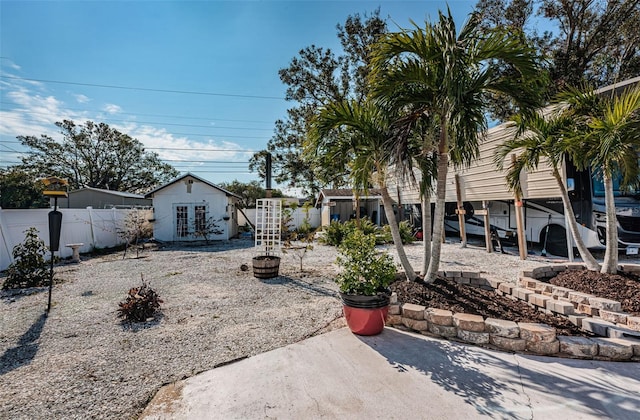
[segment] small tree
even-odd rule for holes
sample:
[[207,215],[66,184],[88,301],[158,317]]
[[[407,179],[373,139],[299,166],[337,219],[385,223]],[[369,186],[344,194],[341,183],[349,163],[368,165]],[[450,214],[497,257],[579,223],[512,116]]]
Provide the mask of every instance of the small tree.
[[212,217],[204,217],[200,218],[196,218],[193,223],[194,229],[194,235],[197,237],[202,237],[207,245],[209,244],[209,240],[212,235],[218,235],[223,233],[223,231],[218,224],[222,219],[215,219]]
[[153,233],[153,228],[147,219],[145,211],[139,210],[135,210],[130,212],[125,219],[123,228],[118,230],[117,233],[120,238],[124,240],[125,244],[125,248],[123,256],[123,260],[125,258],[129,245],[135,245],[136,249],[136,258],[139,258],[139,249],[138,245],[140,240],[151,237]]
[[292,232],[284,243],[283,253],[290,250],[297,256],[300,262],[300,272],[304,272],[303,265],[303,260],[306,255],[307,251],[313,250],[313,243],[315,235],[315,229],[310,231],[302,232],[296,231]]
[[316,229],[312,227],[309,218],[309,211],[313,205],[309,202],[305,202],[302,208],[305,216],[300,226],[293,228],[293,220],[292,213],[299,207],[294,202],[289,209],[283,209],[281,222],[282,232],[281,237],[284,242],[283,252],[292,251],[298,258],[300,262],[300,272],[304,272],[303,265],[303,260],[306,255],[307,251],[313,250],[313,243],[315,236]]
[[34,287],[46,285],[50,274],[44,257],[48,251],[43,240],[38,237],[38,231],[34,226],[25,231],[25,239],[23,243],[16,245],[13,249],[12,254],[15,261],[7,268],[7,278],[3,285],[2,289],[10,289]]

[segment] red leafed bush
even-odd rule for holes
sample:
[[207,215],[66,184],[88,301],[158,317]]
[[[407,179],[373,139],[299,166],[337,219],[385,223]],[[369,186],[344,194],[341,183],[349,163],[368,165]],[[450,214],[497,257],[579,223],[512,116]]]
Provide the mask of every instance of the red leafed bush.
[[163,301],[159,298],[158,294],[143,281],[142,286],[129,289],[128,295],[125,301],[119,303],[118,316],[126,321],[133,322],[144,322],[154,317],[160,306]]

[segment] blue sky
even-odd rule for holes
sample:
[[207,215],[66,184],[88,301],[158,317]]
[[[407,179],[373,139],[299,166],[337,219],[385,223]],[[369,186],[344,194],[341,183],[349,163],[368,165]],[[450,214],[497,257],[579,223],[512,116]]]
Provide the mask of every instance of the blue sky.
[[[286,109],[294,105],[284,100],[285,86],[279,81],[278,70],[286,66],[299,50],[310,45],[339,49],[335,25],[344,22],[348,15],[369,13],[379,6],[391,29],[410,26],[410,18],[420,24],[448,5],[443,1],[116,1],[0,1],[0,167],[18,163],[17,152],[24,151],[15,136],[48,134],[61,139],[54,122],[68,119],[81,123],[87,120],[106,123],[140,140],[145,146],[182,172],[190,171],[215,183],[234,180],[247,181],[259,178],[246,167],[252,152],[264,149],[272,135],[275,121],[285,117]],[[457,23],[462,24],[476,1],[448,1]]]

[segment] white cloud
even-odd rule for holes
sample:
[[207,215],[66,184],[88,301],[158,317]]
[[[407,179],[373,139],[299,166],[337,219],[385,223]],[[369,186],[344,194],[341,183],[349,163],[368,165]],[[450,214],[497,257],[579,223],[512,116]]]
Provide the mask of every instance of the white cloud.
[[[161,159],[170,161],[173,166],[192,167],[194,171],[203,164],[196,161],[214,161],[247,162],[253,153],[243,151],[243,147],[236,143],[222,140],[218,141],[214,140],[195,141],[183,136],[177,136],[168,132],[162,128],[158,128],[147,125],[137,125],[134,121],[118,126],[113,126],[119,130],[142,142],[149,151],[157,153]],[[225,165],[221,164],[221,168]]]
[[20,66],[14,62],[10,59],[5,57],[2,57],[2,64],[8,67],[13,70],[21,70],[21,66]]
[[74,96],[77,102],[80,103],[86,103],[91,101],[92,100],[88,97],[82,94],[74,94]]
[[[27,151],[16,141],[16,136],[25,135],[39,136],[44,134],[56,139],[62,138],[55,122],[67,119],[80,124],[87,120],[104,121],[112,127],[141,141],[148,151],[157,153],[162,160],[166,160],[182,172],[191,171],[207,178],[217,178],[216,181],[244,177],[241,173],[224,174],[216,173],[233,165],[233,171],[243,171],[252,155],[246,148],[232,141],[225,140],[223,136],[212,136],[195,140],[183,135],[170,134],[166,129],[136,122],[134,116],[130,116],[127,122],[112,122],[109,118],[121,118],[124,114],[114,117],[113,114],[121,112],[122,108],[115,104],[106,104],[102,111],[75,111],[69,108],[76,101],[81,102],[85,95],[73,95],[69,105],[55,96],[45,86],[17,79],[3,79],[0,83],[4,98],[13,105],[0,109],[0,146],[0,151],[4,160],[9,160],[9,152],[12,161],[17,159],[17,152],[22,153]],[[199,161],[244,162],[236,164],[204,162]]]
[[[38,82],[34,83],[27,81],[16,79],[3,84],[4,95],[13,105],[4,108],[0,114],[0,135],[4,141],[14,141],[17,136],[24,135],[35,135],[46,134],[55,138],[58,134],[58,128],[53,124],[64,119],[83,119],[87,113],[66,109],[63,102],[46,92],[43,85]],[[21,149],[21,145],[15,145],[16,149]]]
[[110,114],[115,114],[121,112],[122,112],[122,108],[120,106],[113,104],[107,104],[103,107],[103,111],[104,111]]

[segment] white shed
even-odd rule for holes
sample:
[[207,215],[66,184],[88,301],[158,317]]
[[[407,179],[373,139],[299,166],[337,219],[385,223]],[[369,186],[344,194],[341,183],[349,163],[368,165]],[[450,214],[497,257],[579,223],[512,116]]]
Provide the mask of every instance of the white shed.
[[[339,221],[346,222],[355,216],[356,201],[356,197],[352,189],[322,189],[316,201],[316,207],[321,208],[321,226],[328,226],[331,221]],[[359,197],[360,209],[360,217],[367,217],[373,222],[379,225],[386,223],[386,218],[379,189],[371,188],[364,194]]]
[[[154,210],[154,236],[157,240],[164,241],[226,240],[236,236],[238,232],[238,221],[236,205],[240,197],[210,182],[192,174],[188,173],[146,194],[145,198],[152,198]],[[207,238],[196,233],[204,231],[208,232]]]

